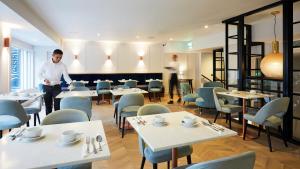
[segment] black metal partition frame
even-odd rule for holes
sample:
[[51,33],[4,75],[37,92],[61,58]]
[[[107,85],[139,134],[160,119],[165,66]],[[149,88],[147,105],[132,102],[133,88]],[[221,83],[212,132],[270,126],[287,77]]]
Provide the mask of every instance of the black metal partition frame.
[[[266,93],[271,92],[275,92],[279,96],[288,96],[291,100],[288,110],[284,118],[283,127],[284,132],[286,135],[286,137],[292,140],[293,136],[293,96],[300,95],[300,93],[294,93],[293,90],[293,30],[293,24],[299,24],[299,21],[293,21],[293,3],[300,0],[282,0],[271,4],[246,13],[240,15],[223,21],[225,25],[225,68],[226,79],[225,83],[227,88],[230,87],[235,87],[241,90],[251,90],[251,84],[249,89],[246,84],[247,80],[255,79],[261,83],[261,87],[256,89]],[[283,7],[283,56],[284,61],[283,72],[283,80],[278,80],[268,79],[263,76],[257,77],[252,77],[251,74],[252,69],[250,60],[253,55],[251,52],[251,48],[254,44],[251,38],[251,26],[247,26],[244,22],[244,17],[275,7],[280,5],[284,6]],[[229,51],[229,39],[233,37],[237,39],[237,49],[236,53],[238,62],[237,69],[230,69],[228,66],[229,61],[228,56],[235,53]],[[232,86],[231,84],[228,84],[228,71],[237,71],[238,76],[238,80],[236,86]],[[269,81],[277,82],[277,89],[267,89],[263,86]],[[229,35],[229,25],[237,25],[237,35],[233,36]],[[261,50],[261,59],[264,55],[264,44],[260,44],[262,49]],[[245,34],[245,26],[246,28],[246,37]],[[256,71],[260,71],[258,67]]]

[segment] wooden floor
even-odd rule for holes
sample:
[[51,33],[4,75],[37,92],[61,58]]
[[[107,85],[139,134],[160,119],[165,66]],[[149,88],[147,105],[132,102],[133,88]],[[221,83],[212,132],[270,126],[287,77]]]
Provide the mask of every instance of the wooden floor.
[[[300,169],[300,146],[296,146],[289,143],[289,148],[286,148],[281,140],[271,136],[274,152],[269,152],[267,141],[265,133],[262,133],[259,139],[243,141],[241,137],[237,136],[213,141],[205,142],[193,145],[192,163],[195,163],[215,159],[232,155],[251,150],[256,152],[256,156],[255,169]],[[93,114],[92,119],[101,119],[103,122],[110,149],[111,153],[111,159],[106,161],[93,162],[93,168],[110,169],[136,169],[140,168],[141,158],[138,148],[137,133],[133,130],[127,131],[124,138],[122,139],[118,129],[113,118],[113,107],[107,103],[99,105],[93,105]],[[199,115],[199,110],[193,105],[183,106],[180,104],[166,105],[167,99],[166,97],[160,103],[168,106],[173,111],[178,111],[185,110],[195,114]],[[212,119],[215,115],[207,113],[202,113],[201,117]],[[161,163],[157,167],[161,169],[167,168],[167,163]],[[179,159],[179,165],[183,165],[186,164],[186,158]],[[241,127],[239,124],[233,123],[233,130],[236,130]],[[146,162],[145,169],[149,169],[153,166],[148,162]],[[221,119],[216,122],[227,126],[224,120]],[[150,102],[146,99],[146,104]]]
[[[288,148],[285,147],[281,139],[271,137],[274,152],[269,152],[267,141],[265,133],[262,133],[260,138],[253,140],[249,140],[243,141],[241,137],[238,136],[194,144],[193,147],[192,162],[195,163],[203,161],[211,160],[232,155],[251,150],[256,152],[256,156],[255,169],[300,169],[300,146],[295,146],[290,143]],[[133,130],[127,131],[124,138],[122,139],[119,131],[113,117],[113,106],[107,103],[99,105],[93,104],[93,111],[92,120],[101,119],[103,123],[111,154],[110,160],[93,162],[93,169],[140,169],[141,157],[138,148],[137,133]],[[182,106],[181,104],[166,105],[167,99],[163,97],[162,102],[157,102],[168,106],[173,111],[179,111],[186,110],[199,116],[199,111],[195,105]],[[202,113],[201,117],[212,119],[214,118],[214,114],[210,113]],[[166,163],[162,163],[157,166],[160,169],[168,168]],[[241,129],[241,125],[233,123],[233,130]],[[186,164],[186,158],[179,159],[179,165],[183,165]],[[224,119],[218,119],[217,123],[227,126]],[[146,160],[145,169],[149,169],[153,166]],[[148,99],[146,98],[145,104],[149,103]],[[45,116],[42,112],[41,119]],[[256,134],[256,131],[252,132]]]

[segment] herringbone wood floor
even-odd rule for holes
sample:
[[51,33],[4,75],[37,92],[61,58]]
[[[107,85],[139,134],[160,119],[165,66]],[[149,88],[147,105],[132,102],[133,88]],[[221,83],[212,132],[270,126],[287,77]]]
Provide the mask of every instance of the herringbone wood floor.
[[[281,139],[279,139],[271,136],[274,152],[269,152],[267,141],[265,133],[262,133],[260,138],[253,140],[249,140],[243,141],[241,137],[237,136],[223,139],[195,144],[193,146],[194,151],[192,155],[192,161],[195,163],[215,159],[232,155],[251,150],[256,152],[256,156],[255,169],[300,169],[300,146],[295,146],[290,143],[288,148],[285,147]],[[113,109],[112,105],[106,103],[99,105],[93,105],[93,115],[92,119],[101,119],[103,122],[111,153],[111,159],[106,161],[93,162],[93,168],[110,169],[137,169],[140,167],[141,159],[141,155],[139,154],[137,136],[136,132],[132,130],[127,131],[125,137],[122,139],[113,118]],[[183,106],[179,104],[169,105],[166,104],[167,101],[165,97],[161,103],[168,106],[173,111],[178,111],[185,110],[195,114],[199,115],[199,110],[193,105]],[[202,117],[211,119],[215,116],[210,113],[202,113]],[[233,123],[233,130],[241,129],[241,125]],[[186,158],[179,159],[179,165],[182,165],[186,164]],[[162,163],[157,166],[161,169],[167,168],[167,163]],[[224,119],[218,119],[217,123],[227,126]],[[146,162],[145,169],[149,169],[153,166],[148,162]],[[146,97],[146,104],[150,102]],[[252,132],[256,134],[256,131]]]

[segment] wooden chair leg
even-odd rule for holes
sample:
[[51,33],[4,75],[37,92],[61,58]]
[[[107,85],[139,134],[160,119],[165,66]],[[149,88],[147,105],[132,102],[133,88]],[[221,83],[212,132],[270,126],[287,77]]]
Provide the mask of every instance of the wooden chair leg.
[[185,101],[184,100],[183,105],[185,105]]
[[123,121],[122,130],[122,139],[124,137],[125,127],[125,117],[123,117]]
[[119,129],[121,129],[121,124],[122,120],[121,122],[121,116],[119,114],[119,123],[118,121],[119,125]]
[[216,122],[218,115],[219,117],[220,112],[218,110],[217,112],[214,120],[214,124]]
[[170,167],[170,161],[167,161],[167,169],[171,168]]
[[36,122],[37,120],[36,114],[33,114],[34,118],[34,126],[36,126]]
[[157,169],[157,163],[153,163],[153,169]]
[[1,139],[3,135],[3,131],[1,129],[0,131],[0,139]]
[[248,124],[246,123],[248,123],[246,119],[245,126],[245,130],[243,134],[243,139],[244,141],[247,133],[247,128]]
[[145,168],[144,167],[145,161],[146,159],[143,155],[142,162],[140,168],[141,169]]
[[262,129],[262,125],[259,125],[258,133],[258,137],[260,137],[260,134]]
[[282,139],[283,140],[286,147],[288,147],[287,141],[282,129],[280,125],[278,128],[279,132],[280,131]]
[[30,125],[29,120],[26,124],[28,128]]
[[192,163],[191,159],[191,155],[187,155],[187,164],[191,164]]
[[231,114],[228,114],[229,124],[229,128],[232,129],[231,122],[232,121]]
[[269,149],[271,153],[272,151],[271,139],[270,136],[269,127],[266,127],[266,130],[268,139]]

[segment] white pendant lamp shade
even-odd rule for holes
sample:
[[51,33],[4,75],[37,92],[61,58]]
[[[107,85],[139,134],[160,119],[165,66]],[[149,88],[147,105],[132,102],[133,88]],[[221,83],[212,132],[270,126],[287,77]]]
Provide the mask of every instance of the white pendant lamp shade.
[[264,57],[261,62],[260,65],[261,70],[264,75],[269,78],[276,79],[282,79],[283,75],[283,56],[281,53],[277,52],[273,52]]

